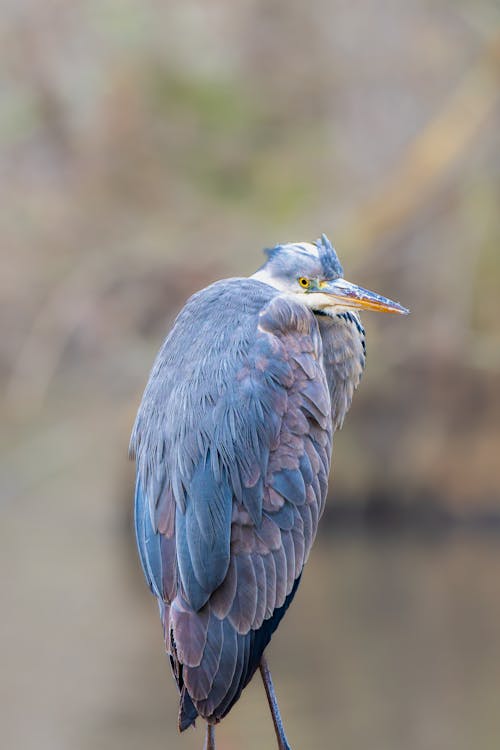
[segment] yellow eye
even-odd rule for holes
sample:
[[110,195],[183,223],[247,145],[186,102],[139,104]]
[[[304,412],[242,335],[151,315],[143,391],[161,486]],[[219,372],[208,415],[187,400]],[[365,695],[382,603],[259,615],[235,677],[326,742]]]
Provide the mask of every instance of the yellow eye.
[[303,288],[305,289],[309,288],[311,282],[310,281],[310,280],[305,277],[300,277],[298,280],[299,285]]

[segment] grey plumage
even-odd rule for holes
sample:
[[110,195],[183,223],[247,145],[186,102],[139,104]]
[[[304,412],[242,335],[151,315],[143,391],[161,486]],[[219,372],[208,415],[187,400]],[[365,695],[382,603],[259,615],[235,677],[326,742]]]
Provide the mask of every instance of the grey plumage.
[[166,645],[181,694],[180,728],[188,726],[198,714],[215,724],[227,713],[257,668],[263,651],[293,596],[313,541],[326,498],[333,433],[342,423],[363,370],[365,358],[364,333],[356,313],[352,309],[324,312],[303,304],[306,298],[283,290],[287,274],[295,284],[297,273],[319,280],[310,288],[319,294],[321,286],[341,278],[342,266],[325,236],[318,243],[280,246],[271,251],[267,264],[252,278],[222,280],[193,295],[179,314],[154,363],[132,434],[131,447],[137,466],[135,518],[138,548],[146,579],[160,603]]

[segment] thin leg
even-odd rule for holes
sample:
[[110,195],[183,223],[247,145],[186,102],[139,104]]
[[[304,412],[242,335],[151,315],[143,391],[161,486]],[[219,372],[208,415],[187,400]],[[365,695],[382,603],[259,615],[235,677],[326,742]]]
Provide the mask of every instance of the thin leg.
[[204,750],[216,750],[215,741],[215,725],[207,723],[206,735],[204,747]]
[[273,720],[279,750],[291,750],[286,737],[278,705],[269,667],[265,656],[262,655],[260,665],[260,670]]

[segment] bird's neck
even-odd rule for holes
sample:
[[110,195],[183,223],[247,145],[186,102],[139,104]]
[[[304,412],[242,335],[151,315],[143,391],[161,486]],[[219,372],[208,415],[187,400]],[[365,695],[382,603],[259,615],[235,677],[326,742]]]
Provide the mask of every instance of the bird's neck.
[[281,283],[279,279],[272,275],[266,267],[265,265],[252,274],[250,278],[270,286],[281,292],[288,291],[285,285]]
[[330,392],[332,407],[332,418],[335,430],[341,426],[344,418],[351,404],[353,394],[360,381],[365,363],[365,334],[357,313],[350,313],[330,314],[320,311],[316,315],[323,346],[323,364]]

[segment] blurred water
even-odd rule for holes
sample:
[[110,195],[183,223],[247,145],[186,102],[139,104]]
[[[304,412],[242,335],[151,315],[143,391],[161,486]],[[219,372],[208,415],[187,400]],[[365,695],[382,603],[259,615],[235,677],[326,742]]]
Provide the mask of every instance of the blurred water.
[[[497,747],[500,734],[500,604],[498,594],[500,575],[500,546],[496,538],[457,535],[438,540],[363,535],[335,536],[317,541],[295,602],[270,646],[269,656],[290,741],[295,750],[314,748],[389,750],[489,750]],[[44,562],[16,569],[17,587],[8,588],[2,620],[3,638],[2,746],[27,750],[153,749],[202,748],[202,727],[178,737],[176,726],[177,697],[162,648],[160,627],[154,603],[141,579],[130,530],[124,535],[108,528],[100,534],[83,522],[72,543],[54,538]],[[255,678],[218,731],[218,749],[274,748],[274,738],[259,677]],[[13,518],[3,529],[2,550],[14,561]],[[50,576],[50,565],[59,566],[63,558],[66,571],[58,577]],[[80,556],[81,545],[90,549],[91,555]],[[60,588],[63,577],[68,577],[66,592]],[[37,532],[43,541],[47,531],[40,527]]]

